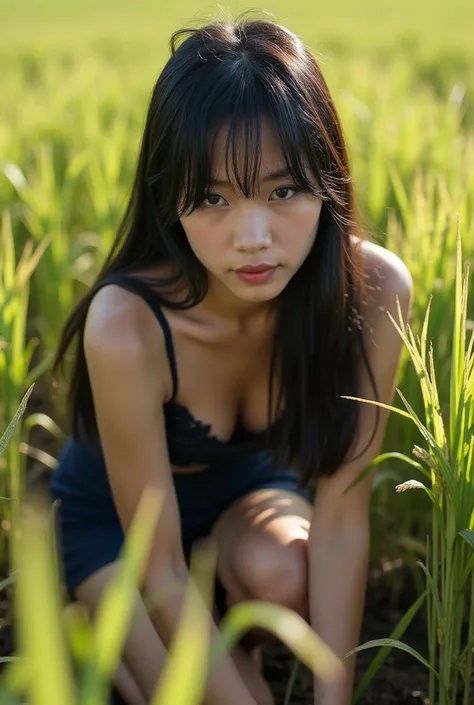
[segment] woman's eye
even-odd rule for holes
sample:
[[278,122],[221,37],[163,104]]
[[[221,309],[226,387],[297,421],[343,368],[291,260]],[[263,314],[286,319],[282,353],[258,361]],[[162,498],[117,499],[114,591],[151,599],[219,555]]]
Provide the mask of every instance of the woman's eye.
[[271,196],[276,195],[276,198],[270,200],[288,200],[294,196],[297,191],[296,187],[280,187],[274,190]]
[[208,207],[213,207],[225,204],[227,202],[222,197],[217,194],[209,194],[203,199],[203,204]]

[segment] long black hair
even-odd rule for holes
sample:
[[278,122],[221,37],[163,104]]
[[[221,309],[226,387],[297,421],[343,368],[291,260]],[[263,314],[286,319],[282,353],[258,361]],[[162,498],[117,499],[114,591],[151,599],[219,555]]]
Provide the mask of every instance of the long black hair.
[[244,16],[234,22],[215,22],[197,29],[181,29],[171,37],[171,55],[153,89],[130,199],[111,250],[95,282],[71,314],[63,330],[53,369],[56,374],[73,340],[78,336],[68,396],[73,436],[91,438],[98,432],[83,346],[83,334],[88,307],[102,281],[115,272],[130,273],[163,262],[173,263],[174,278],[146,277],[146,285],[163,292],[179,280],[186,283],[186,297],[177,303],[160,294],[163,305],[184,309],[201,302],[207,291],[207,272],[192,251],[178,218],[201,204],[210,185],[213,140],[224,122],[228,125],[227,168],[244,195],[252,196],[258,179],[261,152],[260,133],[262,118],[269,119],[279,135],[285,159],[296,186],[318,194],[323,200],[317,236],[308,257],[279,297],[270,373],[269,422],[272,409],[285,407],[279,424],[269,424],[269,445],[276,450],[280,462],[296,464],[305,483],[317,475],[333,473],[344,460],[357,434],[358,404],[340,397],[358,394],[358,362],[363,360],[378,396],[363,343],[361,322],[363,289],[362,260],[351,236],[360,235],[348,157],[338,115],[317,61],[296,34],[269,20]]

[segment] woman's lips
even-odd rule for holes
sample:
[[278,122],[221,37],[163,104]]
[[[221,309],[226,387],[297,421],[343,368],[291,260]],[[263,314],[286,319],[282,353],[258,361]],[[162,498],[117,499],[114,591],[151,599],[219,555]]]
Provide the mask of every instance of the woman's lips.
[[251,284],[259,284],[266,283],[273,275],[277,266],[263,265],[250,266],[242,267],[235,272],[240,279],[245,282]]

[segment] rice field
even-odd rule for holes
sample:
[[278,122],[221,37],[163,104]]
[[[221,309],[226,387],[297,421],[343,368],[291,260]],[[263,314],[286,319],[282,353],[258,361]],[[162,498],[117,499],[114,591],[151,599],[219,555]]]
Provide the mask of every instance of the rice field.
[[472,35],[474,10],[469,0],[423,0],[417,3],[401,0],[396,3],[389,0],[362,0],[356,4],[348,0],[338,0],[332,3],[317,3],[306,0],[296,0],[290,4],[277,0],[267,3],[246,3],[236,0],[225,3],[207,3],[194,0],[184,0],[174,6],[154,0],[143,0],[139,3],[131,3],[126,0],[85,0],[80,3],[64,3],[57,0],[3,0],[1,8],[0,45],[6,51],[42,46],[47,52],[56,47],[82,49],[88,44],[112,42],[117,45],[133,45],[155,52],[162,52],[168,35],[176,27],[216,13],[219,7],[234,13],[253,9],[270,11],[304,37],[312,45],[330,40],[340,44],[342,48],[365,50],[397,44],[400,40],[420,42],[428,52],[437,55],[441,50],[450,49],[460,53],[473,53]]
[[[169,34],[178,27],[226,13],[223,9],[186,0],[175,6],[147,0],[137,3],[107,0],[63,4],[56,0],[0,0],[0,373],[0,435],[15,412],[26,389],[35,381],[33,409],[27,409],[0,461],[0,495],[1,499],[0,564],[5,571],[7,538],[14,518],[13,499],[21,495],[29,472],[51,472],[64,434],[62,392],[52,389],[48,370],[60,329],[79,294],[91,282],[112,241],[130,188],[147,100],[160,67],[166,59]],[[421,335],[426,308],[432,299],[427,339],[433,342],[440,411],[447,425],[452,414],[453,321],[456,311],[456,260],[458,231],[462,241],[463,262],[474,261],[474,4],[466,0],[387,3],[365,0],[314,4],[304,0],[284,4],[280,0],[265,7],[306,40],[321,61],[345,129],[365,234],[402,256],[414,277],[415,299],[411,324],[415,335]],[[432,528],[431,509],[424,492],[395,493],[395,486],[419,475],[393,456],[381,464],[375,480],[372,513],[374,531],[372,563],[374,567],[403,562],[421,594],[426,580],[416,561],[426,559],[426,535]],[[393,413],[385,438],[384,451],[412,456],[413,447],[424,444],[419,428]],[[417,371],[406,349],[398,380],[398,387],[421,419],[425,408]],[[466,306],[467,334],[474,329],[473,285]],[[250,6],[235,2],[226,5],[234,15]]]

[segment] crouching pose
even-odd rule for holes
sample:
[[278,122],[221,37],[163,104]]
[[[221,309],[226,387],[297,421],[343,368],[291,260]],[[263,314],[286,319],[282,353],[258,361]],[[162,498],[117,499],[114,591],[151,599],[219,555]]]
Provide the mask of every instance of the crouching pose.
[[[341,658],[359,642],[369,551],[369,509],[372,475],[344,494],[346,488],[379,452],[388,414],[382,407],[348,400],[351,395],[390,404],[403,344],[387,313],[396,315],[397,297],[406,318],[412,295],[411,275],[398,257],[362,237],[344,139],[335,107],[317,62],[298,37],[272,21],[246,18],[233,23],[220,22],[174,34],[171,54],[152,93],[130,199],[114,245],[97,279],[69,317],[57,352],[56,371],[76,337],[77,343],[69,389],[71,432],[49,486],[59,500],[58,525],[63,572],[69,596],[85,606],[93,619],[103,592],[116,570],[123,541],[145,487],[157,487],[165,497],[115,685],[127,705],[146,705],[157,685],[170,641],[178,625],[193,542],[211,535],[218,550],[216,611],[210,622],[231,605],[250,598],[269,601],[298,611]],[[273,702],[270,690],[248,650],[241,646],[220,661],[208,678],[205,705],[265,705]],[[350,705],[355,659],[347,659],[342,681],[326,686],[315,679],[315,701],[320,705]],[[145,598],[173,581],[177,589],[152,610]]]

